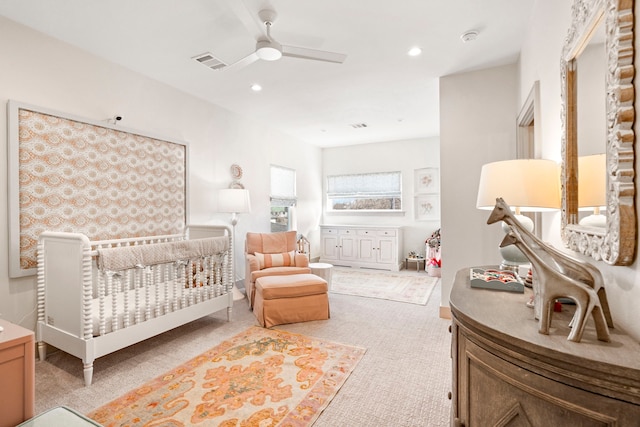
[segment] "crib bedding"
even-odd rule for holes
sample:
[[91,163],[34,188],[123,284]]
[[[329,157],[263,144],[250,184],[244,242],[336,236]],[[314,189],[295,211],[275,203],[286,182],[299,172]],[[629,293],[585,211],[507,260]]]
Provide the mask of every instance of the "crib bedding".
[[173,261],[200,258],[228,250],[229,244],[227,238],[223,237],[208,238],[158,243],[148,245],[102,248],[98,248],[98,268],[102,271],[120,271],[139,266],[147,266],[167,263]]

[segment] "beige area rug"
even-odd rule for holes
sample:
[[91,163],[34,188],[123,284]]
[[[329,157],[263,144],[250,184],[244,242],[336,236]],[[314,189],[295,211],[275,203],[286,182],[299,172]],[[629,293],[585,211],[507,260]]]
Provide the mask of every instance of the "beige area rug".
[[199,356],[92,412],[88,416],[106,427],[125,426],[168,426],[173,427],[193,425],[210,426],[310,426],[336,394],[365,353],[365,349],[278,330],[252,327]]
[[330,292],[351,295],[389,300],[422,305],[426,304],[434,288],[441,278],[429,276],[425,273],[410,274],[410,272],[398,273],[375,270],[375,271],[362,269],[342,267],[333,267]]

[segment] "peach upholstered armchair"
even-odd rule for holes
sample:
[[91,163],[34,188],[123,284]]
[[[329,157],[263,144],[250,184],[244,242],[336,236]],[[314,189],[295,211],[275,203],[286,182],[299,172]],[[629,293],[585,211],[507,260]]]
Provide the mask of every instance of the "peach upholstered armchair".
[[309,261],[306,255],[296,253],[296,231],[289,231],[285,232],[265,233],[257,233],[247,232],[245,246],[246,269],[245,274],[245,288],[250,306],[253,309],[255,282],[258,278],[266,276],[312,273],[309,267]]

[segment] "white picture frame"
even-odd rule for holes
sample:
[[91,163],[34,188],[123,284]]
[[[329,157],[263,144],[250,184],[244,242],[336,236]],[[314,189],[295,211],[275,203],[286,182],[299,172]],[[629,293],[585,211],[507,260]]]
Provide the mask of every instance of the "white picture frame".
[[422,168],[414,170],[414,190],[415,194],[439,193],[439,169],[434,167],[430,167],[426,168]]
[[440,217],[440,198],[439,194],[425,194],[423,195],[418,195],[414,197],[414,205],[415,219],[418,221],[429,221],[438,220]]

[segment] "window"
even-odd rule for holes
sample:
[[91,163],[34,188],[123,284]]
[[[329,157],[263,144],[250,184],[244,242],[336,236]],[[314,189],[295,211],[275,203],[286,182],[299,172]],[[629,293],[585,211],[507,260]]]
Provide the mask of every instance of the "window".
[[274,165],[270,166],[270,175],[271,193],[270,197],[271,213],[271,231],[275,232],[291,230],[296,228],[295,217],[293,214],[297,201],[296,192],[296,170]]
[[337,211],[359,210],[376,211],[402,210],[401,184],[402,180],[401,172],[383,172],[375,173],[327,176],[327,202],[328,210]]

